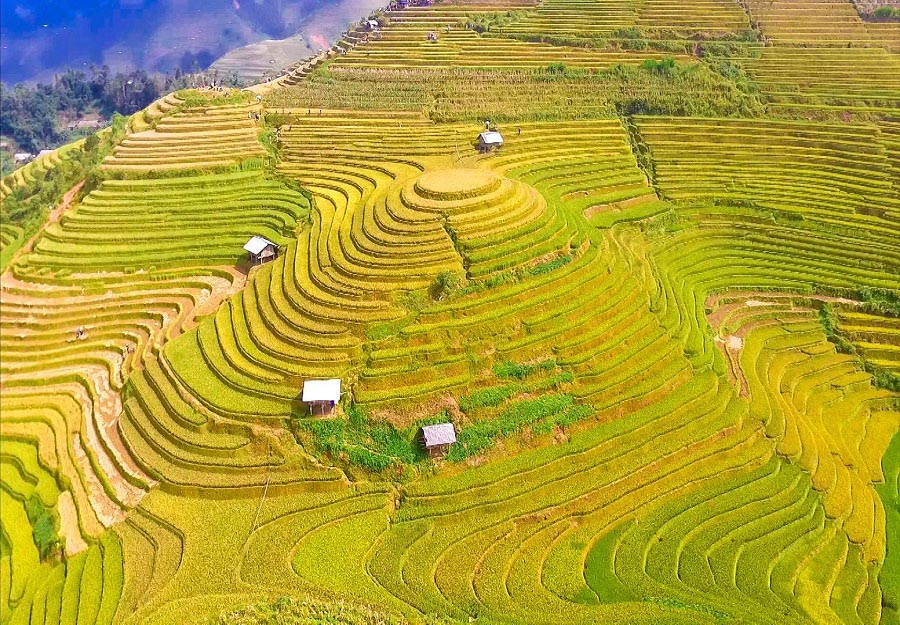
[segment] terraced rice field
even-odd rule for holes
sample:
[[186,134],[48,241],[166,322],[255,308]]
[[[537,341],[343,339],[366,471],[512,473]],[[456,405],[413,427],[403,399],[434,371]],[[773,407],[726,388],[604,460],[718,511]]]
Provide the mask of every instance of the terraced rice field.
[[[759,57],[746,62],[749,72],[764,91],[777,102],[773,109],[800,108],[813,108],[817,104],[850,101],[861,110],[897,110],[900,106],[900,86],[894,78],[900,70],[898,55],[877,47],[850,48],[842,47],[804,47],[791,48],[767,47]],[[810,67],[816,67],[816,72],[810,72]]]
[[[540,43],[531,43],[504,38],[483,38],[465,26],[469,17],[482,12],[489,12],[493,7],[464,6],[449,7],[441,6],[433,8],[414,8],[389,12],[391,26],[379,39],[371,38],[348,53],[337,58],[335,67],[408,69],[467,68],[499,67],[507,69],[532,69],[544,67],[557,61],[571,66],[589,68],[608,67],[621,63],[639,63],[647,58],[652,58],[652,54],[626,53],[556,46]],[[428,41],[429,32],[437,35],[437,41]]]
[[[214,101],[215,93],[173,93],[129,120],[126,137],[87,180],[82,198],[50,223],[0,277],[0,623],[108,624],[258,623],[293,610],[399,624],[891,624],[900,622],[900,481],[900,139],[892,46],[882,45],[848,2],[659,1],[475,0],[390,11],[380,39],[339,52],[252,104]],[[332,415],[313,416],[300,399],[305,380],[340,377],[344,394]],[[688,41],[731,46],[729,54],[666,65],[652,46]],[[458,438],[442,457],[430,458],[417,441],[421,426],[450,421]],[[711,116],[722,85],[758,102],[754,116]],[[277,258],[254,267],[242,247],[255,234],[276,243]],[[484,116],[499,120],[505,144],[497,151],[475,149]],[[509,11],[501,29],[480,35],[463,24]],[[613,75],[621,79],[616,97],[601,101],[586,94]],[[680,92],[701,72],[716,72],[706,91]],[[0,238],[6,250],[24,235],[4,220]],[[636,31],[650,42],[641,51],[617,44]],[[577,49],[575,38],[611,44]]]
[[104,162],[104,167],[110,170],[136,172],[153,172],[188,169],[209,169],[231,165],[248,159],[261,158],[266,154],[257,140],[259,129],[255,119],[259,107],[240,105],[230,105],[215,107],[187,108],[166,116],[165,99],[142,115],[134,129],[139,129],[148,118],[152,120],[158,110],[165,115],[154,121],[152,129],[131,133]]
[[596,2],[586,2],[582,0],[545,0],[524,18],[505,28],[503,32],[529,34],[617,37],[620,31],[636,27],[641,29],[674,32],[732,32],[749,27],[749,19],[738,3],[727,0],[693,0],[686,2],[673,2],[669,0],[634,0],[622,2],[603,0]]
[[58,164],[71,158],[81,150],[84,140],[80,140],[66,145],[58,149],[37,158],[5,177],[0,184],[0,201],[4,201],[18,189],[33,185],[44,177],[47,172]]
[[900,342],[896,339],[899,330],[897,318],[874,314],[849,310],[841,313],[840,318],[840,328],[850,337],[855,347],[866,360],[873,365],[895,373],[900,365]]
[[870,29],[862,20],[852,3],[833,0],[748,0],[747,4],[751,18],[757,21],[763,34],[777,43],[794,44],[823,44],[833,46],[871,45],[878,46],[897,45],[879,29]]
[[[255,170],[214,176],[169,177],[155,180],[106,180],[73,210],[47,229],[27,260],[29,266],[35,268],[99,271],[103,270],[134,271],[171,266],[182,267],[194,264],[234,264],[243,253],[242,246],[252,233],[264,236],[278,243],[293,239],[297,220],[306,212],[306,201],[300,193],[287,189]],[[218,228],[210,235],[210,227],[222,221],[228,222],[228,228]]]
[[22,228],[13,224],[0,224],[0,253],[9,248],[18,247],[21,243],[24,237],[24,232]]

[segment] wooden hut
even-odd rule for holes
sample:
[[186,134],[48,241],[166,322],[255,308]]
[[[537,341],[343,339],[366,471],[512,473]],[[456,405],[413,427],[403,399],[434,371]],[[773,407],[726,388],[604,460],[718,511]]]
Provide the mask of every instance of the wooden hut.
[[478,147],[481,152],[488,152],[495,149],[499,149],[503,145],[504,141],[502,135],[497,131],[486,131],[479,134],[478,143]]
[[260,236],[253,236],[245,245],[243,249],[248,252],[249,258],[252,264],[260,264],[276,258],[278,250],[276,244]]
[[329,414],[333,411],[340,400],[341,390],[341,379],[329,379],[327,380],[307,380],[304,382],[301,400],[309,409],[311,414],[316,415],[324,415]]
[[453,423],[442,423],[422,427],[421,441],[424,448],[430,457],[438,457],[446,453],[450,446],[456,442],[456,435]]

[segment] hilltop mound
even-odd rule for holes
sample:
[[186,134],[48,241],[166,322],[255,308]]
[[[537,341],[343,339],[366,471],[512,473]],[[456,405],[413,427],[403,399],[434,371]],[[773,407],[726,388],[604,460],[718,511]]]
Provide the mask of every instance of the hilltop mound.
[[415,191],[426,198],[447,202],[462,199],[477,198],[497,189],[500,185],[500,180],[491,172],[482,170],[457,168],[428,172],[419,177],[415,183]]

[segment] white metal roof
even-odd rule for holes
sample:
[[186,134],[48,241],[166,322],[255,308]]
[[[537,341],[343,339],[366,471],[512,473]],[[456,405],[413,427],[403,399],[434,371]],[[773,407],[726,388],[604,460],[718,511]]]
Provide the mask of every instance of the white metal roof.
[[245,245],[243,249],[252,254],[258,254],[263,251],[266,247],[270,245],[274,246],[275,244],[267,239],[259,236],[253,236]]
[[480,133],[479,137],[482,142],[488,144],[503,143],[503,137],[499,132],[495,131],[488,131]]
[[438,445],[451,444],[456,442],[456,435],[453,423],[441,423],[443,424],[430,425],[422,427],[425,445],[428,448]]
[[341,388],[341,379],[329,379],[327,380],[306,380],[303,387],[302,398],[302,402],[331,401],[337,404],[340,400]]

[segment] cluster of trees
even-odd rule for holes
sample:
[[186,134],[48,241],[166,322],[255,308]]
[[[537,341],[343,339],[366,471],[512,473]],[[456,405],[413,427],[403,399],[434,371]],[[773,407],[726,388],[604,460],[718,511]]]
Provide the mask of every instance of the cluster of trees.
[[13,139],[20,149],[33,152],[57,147],[77,137],[79,133],[70,131],[64,121],[77,119],[87,113],[96,113],[108,120],[116,113],[128,115],[142,109],[166,93],[203,84],[236,85],[236,76],[219,77],[217,73],[185,73],[177,69],[174,74],[149,74],[142,70],[113,74],[107,66],[99,68],[91,67],[88,73],[72,70],[57,76],[51,84],[39,84],[35,86],[17,85],[13,87],[0,83],[0,134]]
[[888,5],[879,7],[872,12],[871,17],[878,21],[895,21],[900,20],[900,8]]
[[24,228],[26,238],[35,232],[46,218],[47,212],[61,200],[65,193],[81,180],[86,180],[82,193],[87,193],[98,185],[100,179],[96,170],[104,158],[111,153],[113,148],[123,137],[125,132],[126,118],[114,113],[108,129],[87,138],[83,146],[75,149],[61,162],[42,172],[35,172],[35,180],[29,184],[17,186],[0,206],[0,223],[11,223]]

